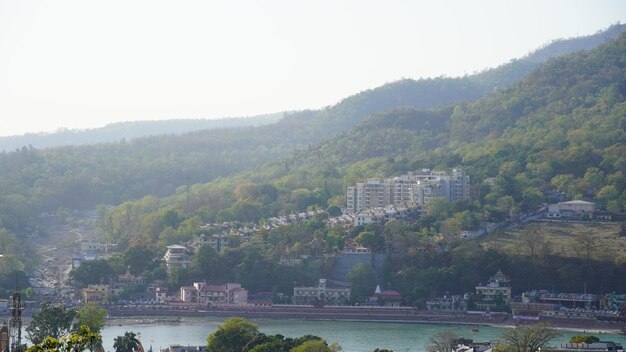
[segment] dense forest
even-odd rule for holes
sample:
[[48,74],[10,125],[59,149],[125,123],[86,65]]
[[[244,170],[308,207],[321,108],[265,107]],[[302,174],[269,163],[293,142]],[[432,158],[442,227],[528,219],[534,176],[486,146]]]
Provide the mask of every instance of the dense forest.
[[[174,284],[194,279],[236,279],[252,289],[288,292],[295,278],[310,280],[327,275],[333,264],[322,258],[305,262],[301,266],[285,267],[278,264],[279,258],[302,254],[314,255],[319,249],[311,243],[324,243],[325,249],[340,248],[348,237],[378,252],[388,253],[383,273],[384,280],[400,290],[410,302],[418,304],[431,295],[444,292],[465,292],[500,268],[510,274],[516,290],[547,287],[559,290],[579,290],[581,281],[596,289],[624,291],[625,263],[606,254],[590,235],[576,237],[578,257],[563,257],[540,232],[530,252],[528,243],[520,242],[517,255],[482,246],[476,241],[458,243],[459,230],[476,229],[481,222],[513,220],[545,202],[548,191],[561,191],[570,199],[593,200],[602,208],[615,212],[623,211],[626,199],[624,174],[626,170],[626,100],[626,39],[625,35],[596,49],[553,60],[543,65],[520,82],[477,101],[449,107],[427,110],[404,108],[375,114],[352,129],[326,141],[313,144],[278,161],[255,170],[205,184],[179,189],[176,195],[166,198],[148,197],[107,210],[100,227],[108,239],[134,246],[150,246],[155,253],[162,251],[164,245],[187,241],[203,230],[198,227],[206,222],[239,221],[256,222],[275,215],[315,208],[327,208],[344,205],[344,187],[367,177],[399,174],[422,168],[446,169],[461,167],[472,176],[473,200],[453,203],[431,200],[418,222],[410,225],[391,222],[382,227],[328,228],[318,219],[289,227],[260,232],[245,246],[213,255],[215,262],[238,263],[218,271],[208,265],[170,278]],[[359,269],[353,276],[356,287],[363,281],[372,283],[374,273]]]
[[[12,232],[20,234],[32,233],[36,216],[42,212],[56,212],[59,208],[74,209],[91,209],[100,204],[113,205],[150,195],[160,197],[172,195],[179,186],[205,183],[220,177],[230,176],[284,158],[283,167],[289,168],[290,164],[312,156],[307,148],[322,148],[314,145],[343,132],[350,134],[349,130],[374,114],[383,114],[394,109],[426,109],[472,101],[506,87],[522,78],[545,61],[562,54],[593,47],[614,38],[625,29],[625,25],[615,25],[604,31],[591,36],[553,42],[521,59],[474,75],[458,78],[444,78],[398,81],[348,97],[336,105],[317,111],[305,111],[289,113],[278,122],[266,126],[220,128],[179,135],[156,136],[112,143],[78,146],[67,146],[41,150],[27,145],[15,151],[0,153],[0,224]],[[355,156],[371,157],[371,148],[387,148],[386,154],[397,157],[392,143],[385,147],[367,146]],[[383,135],[387,131],[370,131],[380,137],[374,144],[395,140],[396,134]],[[323,188],[336,195],[339,185],[333,180],[329,180]],[[290,178],[302,180],[305,188],[313,189],[306,179],[292,174]],[[402,131],[398,128],[392,131],[397,134],[411,134],[410,130]],[[435,150],[431,155],[441,154],[443,150]],[[126,125],[109,126],[124,129]],[[409,136],[403,136],[406,144]],[[334,172],[330,166],[327,172]]]
[[[422,217],[412,224],[390,222],[385,225],[347,229],[327,227],[321,215],[300,224],[259,232],[247,243],[216,253],[205,247],[195,254],[189,271],[178,271],[167,277],[173,288],[194,280],[236,280],[249,289],[288,294],[296,281],[308,284],[331,273],[334,260],[319,256],[321,251],[340,250],[349,238],[387,256],[381,278],[403,293],[409,304],[421,304],[427,297],[444,292],[464,292],[500,268],[512,276],[515,290],[540,286],[575,291],[580,280],[610,290],[625,291],[626,264],[601,257],[598,250],[582,252],[580,257],[561,257],[545,238],[539,240],[541,250],[527,252],[522,242],[518,256],[487,248],[474,241],[460,244],[456,235],[462,230],[475,230],[485,222],[513,221],[546,201],[547,192],[560,191],[571,199],[595,200],[602,209],[623,212],[626,200],[626,133],[626,34],[593,49],[554,59],[550,52],[570,52],[557,42],[506,65],[471,76],[401,81],[358,94],[324,110],[287,113],[279,122],[264,126],[214,129],[186,134],[143,138],[111,144],[62,147],[44,150],[28,147],[0,154],[0,226],[16,234],[33,234],[37,214],[70,208],[88,209],[99,206],[100,230],[105,239],[118,243],[124,251],[110,260],[81,266],[72,276],[78,287],[128,269],[149,279],[166,278],[158,260],[135,262],[131,258],[161,257],[165,246],[191,240],[195,235],[215,231],[202,226],[208,223],[263,223],[269,217],[317,208],[333,213],[345,203],[345,187],[368,177],[392,176],[423,168],[440,169],[463,168],[472,178],[472,201],[448,203],[438,198],[428,204]],[[373,285],[374,272],[359,266],[350,275],[354,288],[355,302]],[[311,259],[294,266],[279,265],[280,258],[310,255]],[[604,43],[606,34],[623,30],[621,25],[599,35]]]

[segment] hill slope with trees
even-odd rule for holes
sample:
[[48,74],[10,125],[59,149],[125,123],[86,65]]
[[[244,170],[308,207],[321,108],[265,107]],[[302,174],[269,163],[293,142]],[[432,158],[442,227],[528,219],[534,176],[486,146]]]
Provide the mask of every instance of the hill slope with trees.
[[[305,111],[290,113],[276,123],[264,126],[214,129],[186,134],[143,138],[115,143],[80,146],[69,146],[40,150],[30,147],[23,147],[13,152],[0,152],[0,225],[16,233],[32,232],[35,218],[40,212],[54,212],[59,208],[88,209],[100,204],[115,204],[149,195],[161,197],[173,194],[178,187],[202,183],[248,170],[252,170],[264,164],[285,158],[296,150],[303,150],[294,160],[308,155],[310,146],[343,132],[354,135],[349,130],[372,115],[401,108],[408,113],[413,109],[431,108],[473,101],[520,79],[543,61],[570,50],[581,50],[608,40],[624,30],[624,26],[617,25],[593,36],[555,42],[531,54],[527,57],[475,75],[459,78],[443,78],[399,81],[354,95],[331,107],[318,111]],[[337,193],[340,185],[330,178],[323,188],[328,195]],[[381,139],[393,140],[395,134],[384,136],[381,131],[371,131]],[[390,147],[385,147],[388,155],[398,156]],[[397,128],[394,133],[406,134],[408,130]],[[300,198],[309,197],[306,192],[301,192]],[[294,162],[285,159],[284,167]],[[305,199],[300,205],[311,202]],[[565,42],[567,50],[561,49]],[[331,167],[326,172],[334,172]]]
[[[390,253],[384,267],[383,279],[404,294],[408,302],[420,302],[436,293],[470,291],[474,285],[501,268],[512,277],[515,290],[549,287],[558,290],[579,291],[585,282],[591,291],[601,288],[621,292],[625,290],[626,263],[612,256],[578,248],[577,256],[561,255],[548,238],[542,238],[535,251],[528,252],[523,240],[516,244],[520,249],[512,253],[484,246],[478,241],[459,243],[457,235],[461,229],[476,229],[482,221],[515,220],[519,213],[531,211],[545,201],[544,192],[559,190],[573,198],[597,201],[599,206],[612,211],[622,211],[626,199],[624,174],[626,170],[626,34],[613,41],[595,49],[550,61],[513,86],[476,101],[433,110],[397,109],[373,115],[354,128],[326,141],[313,144],[283,159],[252,171],[212,182],[179,189],[175,195],[167,198],[148,197],[110,209],[102,219],[101,228],[106,237],[115,242],[152,247],[156,253],[166,245],[186,241],[204,230],[199,227],[208,222],[235,221],[257,221],[279,214],[344,204],[345,186],[369,177],[396,175],[422,168],[445,169],[462,167],[472,178],[473,201],[446,203],[440,200],[429,203],[423,216],[413,225],[390,222],[384,226],[347,230],[325,227],[321,219],[259,233],[242,247],[216,254],[232,268],[210,274],[236,279],[254,290],[277,290],[288,293],[294,278],[301,277],[311,281],[316,275],[327,275],[333,264],[323,260],[288,268],[277,264],[280,258],[296,254],[314,254],[319,248],[312,243],[324,243],[327,249],[340,248],[347,238],[365,242],[374,250]],[[593,246],[594,236],[582,235],[573,242]],[[620,233],[602,234],[618,241]],[[524,237],[531,237],[533,230],[528,229]]]

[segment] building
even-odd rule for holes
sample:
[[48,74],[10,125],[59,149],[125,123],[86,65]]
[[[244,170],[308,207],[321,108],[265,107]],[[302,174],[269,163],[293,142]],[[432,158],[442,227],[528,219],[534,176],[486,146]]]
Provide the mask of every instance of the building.
[[319,279],[318,285],[314,287],[294,287],[294,293],[293,298],[294,304],[315,304],[344,305],[348,303],[350,296],[351,288],[331,288],[327,287],[327,279]]
[[104,253],[108,252],[109,249],[115,246],[115,245],[108,243],[95,242],[90,240],[84,240],[82,241],[81,242],[81,250],[80,248],[81,253]]
[[376,208],[362,211],[355,214],[354,219],[354,225],[356,226],[372,224],[383,224],[388,221],[393,220],[404,220],[410,216],[410,212],[408,208],[397,208],[392,205],[388,205],[383,208]]
[[449,201],[461,200],[470,198],[470,178],[461,170],[453,169],[451,173],[424,169],[419,172],[411,172],[407,174],[390,178],[380,179],[370,178],[364,183],[358,183],[354,186],[348,187],[346,196],[348,213],[354,213],[377,208],[384,208],[391,205],[400,208],[413,208],[425,205],[431,198],[442,197]]
[[617,320],[621,319],[622,310],[618,302],[613,300],[620,295],[609,294],[607,295],[600,295],[584,293],[556,293],[545,290],[530,291],[522,293],[522,301],[510,303],[513,314],[517,319],[536,320],[547,317],[551,318],[603,320]]
[[623,346],[617,343],[605,341],[601,341],[588,344],[584,343],[577,344],[575,343],[568,343],[562,344],[558,347],[551,348],[551,350],[557,352],[595,352],[616,351],[614,352],[624,351]]
[[479,299],[475,303],[477,307],[484,309],[493,309],[501,305],[508,306],[511,301],[511,293],[510,280],[499,270],[496,274],[491,277],[486,285],[479,284],[479,285],[475,287],[476,295]]
[[185,246],[177,245],[171,245],[166,247],[167,251],[163,258],[165,262],[167,271],[169,274],[173,268],[187,268],[190,262],[187,248]]
[[82,290],[83,304],[93,303],[102,304],[108,300],[111,294],[109,285],[89,285],[88,287]]
[[380,285],[377,285],[376,289],[372,295],[366,299],[366,305],[373,305],[389,307],[399,307],[403,305],[403,296],[398,291],[392,290],[381,290]]
[[453,311],[460,310],[464,307],[464,303],[460,295],[444,295],[443,297],[439,297],[430,299],[426,301],[426,307],[428,311],[435,310],[440,310]]
[[180,300],[186,303],[195,303],[203,306],[221,304],[233,304],[238,305],[247,304],[248,292],[238,283],[228,283],[221,285],[212,285],[202,282],[197,282],[190,286],[180,287]]
[[595,203],[579,200],[572,200],[574,201],[561,202],[554,204],[549,204],[547,214],[548,218],[578,218],[586,216],[592,217],[595,210]]
[[211,235],[202,234],[193,240],[193,246],[196,251],[201,247],[205,245],[211,246],[219,254],[221,250],[226,243],[227,242],[223,235],[219,234]]

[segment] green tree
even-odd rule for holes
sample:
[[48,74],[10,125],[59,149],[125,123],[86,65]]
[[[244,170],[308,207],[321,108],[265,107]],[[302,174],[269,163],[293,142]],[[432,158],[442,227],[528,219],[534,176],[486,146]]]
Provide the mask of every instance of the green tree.
[[46,337],[51,337],[58,339],[70,332],[72,326],[72,322],[76,315],[76,311],[68,308],[62,305],[53,305],[49,302],[43,302],[40,307],[40,310],[33,314],[31,322],[27,328],[26,327],[27,338],[35,344],[42,343]]
[[327,342],[322,339],[313,339],[315,340],[310,340],[303,343],[291,349],[291,352],[332,352],[341,351],[341,347],[339,345],[335,344],[328,345]]
[[198,277],[204,280],[211,280],[216,278],[217,272],[217,266],[219,262],[219,256],[215,250],[209,245],[202,245],[191,258],[191,271]]
[[579,344],[583,343],[588,344],[600,341],[601,340],[597,337],[592,335],[577,335],[570,338],[569,343],[574,343]]
[[208,337],[207,352],[225,352],[242,351],[247,344],[258,334],[258,329],[257,325],[250,322],[243,318],[238,317],[234,317],[226,320],[211,334]]
[[31,346],[26,349],[27,352],[81,352],[86,350],[95,351],[98,347],[102,345],[102,338],[100,334],[96,332],[92,332],[87,326],[81,326],[79,330],[70,334],[69,336],[64,336],[59,339],[49,336],[44,339],[41,343]]
[[123,262],[130,273],[134,275],[139,275],[148,269],[149,269],[152,264],[152,259],[156,256],[150,249],[144,246],[133,246],[126,249],[123,253]]
[[377,240],[377,236],[374,232],[370,231],[364,231],[359,233],[357,237],[355,238],[355,242],[356,242],[364,247],[372,249],[376,246]]
[[105,260],[95,260],[91,261],[85,261],[79,266],[73,269],[70,273],[70,278],[73,284],[78,287],[84,287],[90,284],[97,284],[108,283],[109,280],[115,276],[112,266]]
[[562,333],[549,327],[549,326],[543,323],[537,323],[539,324],[526,325],[515,327],[517,328],[507,329],[502,335],[502,340],[506,345],[507,350],[513,352],[534,352],[547,346],[551,340],[562,335]]
[[107,314],[107,310],[101,307],[94,303],[88,303],[82,307],[77,310],[76,318],[75,329],[80,329],[84,326],[88,327],[91,331],[95,333],[99,333],[104,326],[105,321]]
[[123,336],[119,336],[114,339],[113,349],[114,348],[116,352],[131,352],[138,351],[141,344],[139,340],[137,339],[137,335],[133,332],[125,332]]
[[373,271],[371,265],[364,263],[359,263],[354,266],[348,274],[347,277],[351,284],[351,302],[358,302],[363,300],[374,292],[375,286],[374,272]]

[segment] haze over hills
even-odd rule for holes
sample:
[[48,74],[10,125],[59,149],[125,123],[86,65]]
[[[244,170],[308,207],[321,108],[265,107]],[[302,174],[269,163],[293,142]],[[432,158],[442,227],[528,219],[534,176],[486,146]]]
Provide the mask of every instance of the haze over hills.
[[62,129],[52,133],[33,133],[17,136],[0,137],[0,151],[10,151],[29,145],[34,148],[41,149],[70,145],[79,145],[118,142],[122,140],[128,141],[143,137],[165,135],[177,135],[190,132],[203,130],[234,127],[259,126],[273,123],[281,119],[285,113],[266,114],[249,117],[209,119],[182,119],[158,121],[136,121],[112,123],[102,127],[84,130]]
[[[412,80],[408,79],[388,84],[373,90],[368,90],[348,98],[335,106],[316,112],[318,123],[329,127],[315,132],[318,137],[327,137],[333,133],[351,128],[356,123],[369,114],[384,111],[398,107],[429,108],[437,106],[475,100],[498,89],[504,88],[521,79],[544,62],[552,58],[578,51],[592,48],[616,37],[626,29],[626,25],[617,24],[595,34],[574,38],[556,40],[530,53],[526,56],[495,68],[465,77]],[[282,117],[283,113],[261,115],[245,118],[226,118],[210,120],[194,119],[182,119],[162,121],[142,121],[115,123],[99,128],[83,130],[74,130],[62,129],[53,133],[31,133],[19,136],[0,137],[0,150],[9,151],[29,145],[38,149],[69,145],[78,145],[125,141],[143,137],[175,134],[227,127],[258,126],[274,123]],[[312,117],[308,111],[305,118]],[[333,127],[327,125],[331,119]]]

